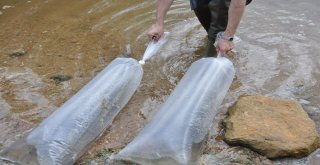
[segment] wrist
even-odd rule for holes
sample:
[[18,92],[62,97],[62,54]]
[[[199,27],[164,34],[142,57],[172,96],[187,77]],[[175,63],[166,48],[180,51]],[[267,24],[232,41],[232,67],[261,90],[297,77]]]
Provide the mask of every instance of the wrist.
[[230,29],[232,28],[227,28],[224,32],[224,36],[229,37],[233,37],[235,33],[235,31],[233,30]]
[[217,38],[218,40],[223,39],[223,40],[232,42],[233,40],[233,35],[226,35],[225,32],[220,32],[217,34]]
[[233,37],[234,36],[234,32],[233,34],[229,29],[225,29],[227,30],[223,32],[224,35],[228,37]]
[[156,23],[157,25],[163,27],[164,25],[164,21],[162,20],[157,20]]

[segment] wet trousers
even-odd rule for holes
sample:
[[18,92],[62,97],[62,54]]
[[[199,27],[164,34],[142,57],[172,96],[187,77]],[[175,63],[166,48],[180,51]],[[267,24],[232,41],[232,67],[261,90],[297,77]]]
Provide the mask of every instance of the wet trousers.
[[[204,57],[213,57],[217,56],[216,48],[214,47],[214,43],[218,32],[223,31],[225,31],[227,26],[228,20],[228,12],[231,1],[232,0],[197,0],[197,6],[194,10],[195,13],[197,17],[201,24],[207,32],[209,41],[206,48],[204,53]],[[248,4],[252,1],[251,0],[247,0],[247,4]]]

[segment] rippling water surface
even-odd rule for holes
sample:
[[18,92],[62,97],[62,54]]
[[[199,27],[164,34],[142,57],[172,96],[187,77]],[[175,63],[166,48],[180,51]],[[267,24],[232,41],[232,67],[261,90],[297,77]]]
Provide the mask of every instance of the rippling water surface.
[[[33,128],[75,93],[117,56],[122,55],[130,56],[137,59],[141,59],[148,41],[145,34],[155,18],[155,1],[131,0],[93,0],[89,1],[69,0],[1,0],[0,5],[0,144],[0,149],[4,148],[17,139],[26,131]],[[297,99],[316,123],[320,132],[320,61],[319,57],[320,29],[318,8],[320,1],[316,0],[303,1],[293,0],[282,2],[274,0],[267,1],[254,1],[248,8],[237,34],[242,40],[237,46],[235,55],[230,58],[236,66],[237,78],[228,94],[211,131],[212,138],[208,143],[208,151],[217,154],[228,150],[228,146],[218,139],[219,129],[218,124],[224,116],[227,107],[239,96],[243,94],[255,94]],[[144,78],[138,90],[126,107],[117,117],[112,125],[83,157],[78,164],[82,164],[96,162],[101,152],[124,147],[154,115],[176,85],[192,62],[199,58],[206,42],[206,34],[191,10],[187,0],[176,0],[168,14],[166,21],[166,30],[171,32],[170,39],[161,52],[144,66]],[[306,159],[288,159],[274,161],[275,164],[302,164]],[[52,78],[59,75],[72,77],[69,81],[59,82]],[[223,157],[214,161],[223,164]]]

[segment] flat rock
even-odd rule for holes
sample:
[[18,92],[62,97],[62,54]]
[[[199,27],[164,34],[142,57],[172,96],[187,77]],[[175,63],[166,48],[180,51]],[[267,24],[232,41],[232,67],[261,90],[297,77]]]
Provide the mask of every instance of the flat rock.
[[229,144],[246,146],[269,158],[288,157],[302,157],[307,155],[314,151],[318,146],[318,141],[319,139],[314,122],[309,118],[308,114],[304,111],[299,103],[293,100],[286,100],[260,96],[241,96],[238,100],[228,111],[229,115],[226,120],[226,126],[225,141]]

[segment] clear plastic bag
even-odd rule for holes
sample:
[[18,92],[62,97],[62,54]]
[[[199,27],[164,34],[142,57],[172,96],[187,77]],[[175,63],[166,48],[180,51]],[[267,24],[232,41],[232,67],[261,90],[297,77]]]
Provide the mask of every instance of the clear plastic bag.
[[67,165],[72,164],[86,151],[87,147],[99,137],[102,133],[112,122],[114,118],[130,99],[138,87],[141,81],[143,73],[142,67],[136,60],[129,58],[115,58],[107,67],[70,99],[46,119],[37,127],[23,137],[1,152],[0,158],[26,165]]
[[193,63],[175,89],[159,111],[148,125],[141,131],[137,137],[116,155],[111,158],[114,160],[126,160],[138,163],[144,165],[151,164],[149,165],[164,164],[168,165],[179,164],[196,164],[198,156],[201,154],[201,146],[213,121],[215,115],[232,82],[235,72],[232,62],[224,57],[212,58],[201,59]]
[[161,47],[167,42],[169,34],[171,33],[168,32],[164,32],[164,33],[161,38],[157,42],[151,41],[149,43],[143,56],[142,60],[139,61],[140,64],[145,64],[145,61],[149,59],[158,52]]

